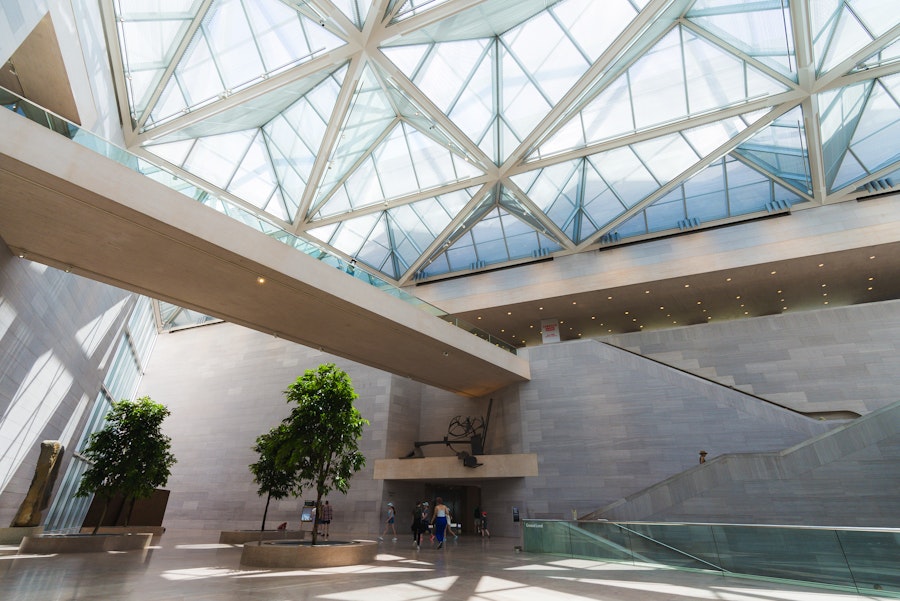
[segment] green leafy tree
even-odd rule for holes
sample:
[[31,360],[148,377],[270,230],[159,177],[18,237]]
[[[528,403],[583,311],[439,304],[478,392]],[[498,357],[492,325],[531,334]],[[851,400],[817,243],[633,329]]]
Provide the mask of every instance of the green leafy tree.
[[[353,388],[349,376],[333,364],[324,364],[313,370],[308,370],[285,391],[287,402],[296,404],[282,424],[287,428],[287,436],[279,443],[277,464],[289,472],[296,467],[298,489],[311,488],[316,491],[316,507],[321,507],[322,499],[333,489],[345,494],[349,489],[349,481],[353,474],[364,467],[366,459],[357,446],[364,426],[369,424],[354,406],[353,401],[358,397]],[[312,534],[312,545],[316,544],[318,532],[314,526]]]
[[266,502],[262,520],[261,532],[265,530],[267,514],[271,499],[281,499],[291,495],[296,496],[300,494],[301,488],[298,476],[298,465],[281,465],[278,460],[279,451],[291,434],[287,425],[283,423],[257,438],[253,449],[259,456],[259,460],[249,466],[250,470],[254,477],[254,482],[259,485],[257,493],[261,496],[266,495]]
[[[92,464],[83,474],[75,497],[85,497],[94,494],[105,500],[101,516],[93,532],[97,532],[104,519],[111,499],[118,493],[133,506],[134,500],[151,496],[156,488],[165,485],[171,473],[170,469],[177,461],[170,451],[171,438],[162,434],[161,425],[170,412],[165,406],[154,401],[149,397],[143,397],[133,402],[126,400],[113,403],[104,427],[91,435],[82,455]],[[130,519],[130,510],[125,523]]]

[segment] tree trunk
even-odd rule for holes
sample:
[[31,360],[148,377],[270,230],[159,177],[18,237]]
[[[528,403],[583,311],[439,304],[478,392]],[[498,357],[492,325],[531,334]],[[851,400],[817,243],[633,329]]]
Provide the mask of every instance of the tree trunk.
[[260,542],[262,542],[262,533],[264,533],[267,516],[268,509],[270,504],[271,494],[267,495],[267,499],[264,511],[260,533]]
[[102,511],[94,528],[91,534],[96,535],[105,518],[110,501],[110,497],[104,497],[105,500]]
[[128,508],[125,517],[124,526],[126,527],[130,525],[130,521],[136,501],[136,497],[131,497],[128,504]]

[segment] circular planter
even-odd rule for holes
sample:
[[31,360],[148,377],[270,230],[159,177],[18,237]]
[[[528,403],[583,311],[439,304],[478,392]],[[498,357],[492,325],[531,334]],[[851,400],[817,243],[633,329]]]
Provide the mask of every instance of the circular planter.
[[305,538],[307,532],[299,530],[239,530],[235,531],[220,531],[219,544],[227,544],[238,545],[250,542],[258,541],[281,540],[301,540]]
[[278,541],[250,542],[243,545],[241,564],[256,567],[285,568],[316,568],[355,565],[372,563],[377,553],[378,546],[376,541],[366,540],[357,540],[345,542],[331,541],[323,542],[313,546],[309,543],[298,540],[282,540]]
[[23,538],[19,548],[19,554],[47,554],[144,550],[150,545],[153,533],[137,533],[135,534],[76,534],[27,536]]

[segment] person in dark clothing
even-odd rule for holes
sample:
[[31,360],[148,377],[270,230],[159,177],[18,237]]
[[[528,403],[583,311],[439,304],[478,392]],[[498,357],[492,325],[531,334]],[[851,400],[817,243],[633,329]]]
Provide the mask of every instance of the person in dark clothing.
[[428,519],[428,506],[422,502],[418,502],[413,510],[413,522],[411,527],[413,532],[413,541],[416,546],[417,550],[420,549],[421,541],[421,537],[423,533],[428,531],[428,527],[427,523]]

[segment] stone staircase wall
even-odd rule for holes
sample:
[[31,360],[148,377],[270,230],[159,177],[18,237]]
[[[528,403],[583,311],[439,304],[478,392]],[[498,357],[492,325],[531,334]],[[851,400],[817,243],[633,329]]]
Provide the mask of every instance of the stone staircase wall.
[[608,336],[600,340],[806,413],[851,412],[864,415],[898,400],[900,387],[900,301],[890,301],[716,323],[666,330]]
[[585,518],[618,521],[670,521],[709,522],[711,516],[719,516],[723,507],[728,507],[730,523],[796,524],[797,516],[807,516],[803,525],[873,527],[900,527],[900,401],[780,452],[742,453],[722,455],[609,505]]

